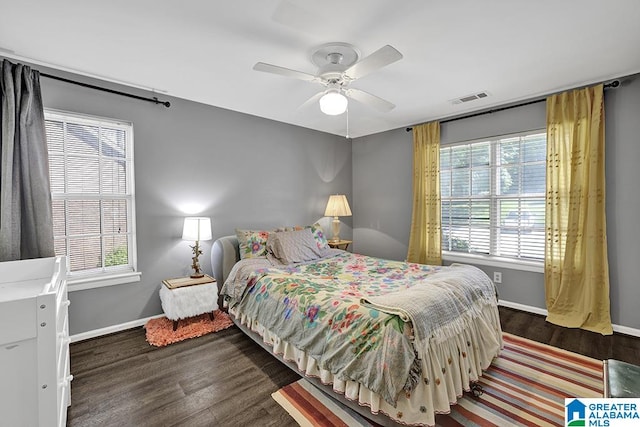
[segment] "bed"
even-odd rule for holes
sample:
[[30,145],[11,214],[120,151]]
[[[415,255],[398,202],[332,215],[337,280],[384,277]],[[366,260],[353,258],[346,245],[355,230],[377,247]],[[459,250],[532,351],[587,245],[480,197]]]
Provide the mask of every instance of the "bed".
[[380,259],[329,248],[315,225],[292,230],[264,231],[238,230],[237,236],[225,236],[213,243],[212,265],[224,303],[236,325],[270,352],[301,374],[362,414],[383,425],[435,425],[435,414],[449,412],[452,404],[475,383],[503,347],[495,287],[491,280],[480,270],[470,265],[432,266]]

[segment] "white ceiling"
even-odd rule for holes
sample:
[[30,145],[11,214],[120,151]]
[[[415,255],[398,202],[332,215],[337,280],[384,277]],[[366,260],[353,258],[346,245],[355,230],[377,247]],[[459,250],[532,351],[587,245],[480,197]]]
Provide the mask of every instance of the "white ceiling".
[[[313,74],[317,71],[310,58],[314,48],[329,42],[352,43],[365,57],[388,43],[400,51],[405,58],[353,82],[351,86],[393,102],[397,108],[385,114],[351,100],[349,106],[349,136],[357,137],[475,111],[640,72],[640,0],[321,0],[242,0],[220,1],[119,0],[101,1],[71,0],[0,0],[0,49],[0,55],[155,90],[160,98],[165,94],[338,135],[347,135],[347,117],[322,115],[317,104],[299,108],[310,97],[324,88],[320,85],[252,70],[254,63],[261,61]],[[451,100],[482,91],[491,96],[457,106]]]

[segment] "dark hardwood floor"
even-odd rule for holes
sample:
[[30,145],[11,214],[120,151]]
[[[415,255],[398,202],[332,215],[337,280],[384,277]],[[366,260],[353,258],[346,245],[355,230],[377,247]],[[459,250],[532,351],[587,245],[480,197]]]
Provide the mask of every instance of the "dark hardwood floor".
[[[72,403],[68,413],[67,426],[296,426],[295,422],[271,397],[271,393],[298,379],[299,375],[285,366],[236,328],[236,327],[161,348],[152,347],[146,342],[144,328],[137,328],[77,343],[71,345]],[[640,338],[621,335],[605,336],[585,331],[559,327],[545,322],[544,317],[501,307],[500,314],[504,331],[599,359],[613,358],[640,365]]]
[[529,313],[500,306],[500,318],[503,331],[509,333],[585,355],[599,360],[615,359],[638,365],[640,365],[640,338],[621,334],[615,334],[607,336],[579,329],[566,328],[546,322],[544,316]]
[[72,404],[69,408],[67,426],[290,426],[298,425],[271,397],[271,393],[298,379],[298,375],[278,361],[234,326],[225,330],[161,348],[152,347],[146,342],[144,329],[137,328],[77,343],[71,344]]

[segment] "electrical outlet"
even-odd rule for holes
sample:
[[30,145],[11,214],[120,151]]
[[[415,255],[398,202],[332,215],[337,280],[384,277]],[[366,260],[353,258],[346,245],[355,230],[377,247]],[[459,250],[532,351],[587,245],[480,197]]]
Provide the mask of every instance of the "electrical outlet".
[[494,272],[493,275],[493,282],[497,284],[503,283],[502,282],[502,273],[500,272]]

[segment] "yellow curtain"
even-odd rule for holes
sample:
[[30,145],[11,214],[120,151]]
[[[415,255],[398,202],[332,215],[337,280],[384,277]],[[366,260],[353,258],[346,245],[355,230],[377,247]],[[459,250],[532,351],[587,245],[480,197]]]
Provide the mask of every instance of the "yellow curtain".
[[545,284],[548,321],[562,326],[579,328],[604,334],[612,334],[610,310],[605,207],[605,153],[603,84],[593,87],[547,97],[547,162]]
[[407,259],[409,261],[423,264],[442,265],[441,248],[441,210],[440,187],[440,125],[438,121],[413,127],[413,211]]

